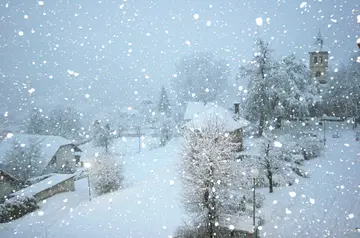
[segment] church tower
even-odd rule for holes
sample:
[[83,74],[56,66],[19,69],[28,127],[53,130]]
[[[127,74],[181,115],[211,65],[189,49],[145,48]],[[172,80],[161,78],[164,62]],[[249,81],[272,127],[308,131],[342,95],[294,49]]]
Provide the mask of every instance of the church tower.
[[326,83],[327,74],[328,68],[328,60],[329,52],[326,48],[325,50],[324,41],[319,29],[319,32],[315,40],[314,46],[312,52],[309,52],[310,56],[310,65],[311,77],[315,80],[322,84]]

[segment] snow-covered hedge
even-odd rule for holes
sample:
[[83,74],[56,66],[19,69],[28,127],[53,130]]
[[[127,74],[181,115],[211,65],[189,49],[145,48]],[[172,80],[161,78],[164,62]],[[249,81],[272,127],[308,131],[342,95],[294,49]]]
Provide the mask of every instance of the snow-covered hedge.
[[30,197],[15,197],[7,200],[2,204],[0,204],[0,223],[3,223],[11,221],[21,217],[28,213],[29,213],[39,208],[35,199],[36,198]]

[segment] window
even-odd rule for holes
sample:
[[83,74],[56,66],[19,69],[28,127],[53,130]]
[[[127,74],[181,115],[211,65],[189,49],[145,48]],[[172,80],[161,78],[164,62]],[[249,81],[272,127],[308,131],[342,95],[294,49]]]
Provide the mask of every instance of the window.
[[314,57],[314,62],[315,64],[319,62],[318,61],[317,56]]
[[79,164],[80,160],[80,156],[79,155],[75,155],[75,160],[76,164]]
[[319,71],[317,71],[315,75],[316,77],[320,77],[321,76],[321,72]]
[[319,59],[320,63],[323,63],[323,57],[321,56],[319,56]]

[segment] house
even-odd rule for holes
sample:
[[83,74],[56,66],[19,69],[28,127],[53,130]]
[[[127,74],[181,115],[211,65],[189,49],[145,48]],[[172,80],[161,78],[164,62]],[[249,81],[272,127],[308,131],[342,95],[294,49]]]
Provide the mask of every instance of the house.
[[28,140],[34,139],[41,149],[41,155],[37,159],[36,163],[38,167],[39,173],[34,176],[39,175],[53,173],[74,173],[78,165],[80,165],[81,149],[71,141],[59,136],[41,135],[19,134],[10,134],[0,141],[0,160],[6,167],[6,152],[11,149],[14,143],[17,142],[21,143],[25,145],[30,141]]
[[9,198],[19,196],[34,197],[36,200],[38,202],[59,193],[63,192],[74,191],[75,189],[74,174],[53,174],[47,178],[18,191],[13,193],[9,195]]
[[6,196],[7,196],[11,193],[19,189],[23,186],[24,183],[17,178],[13,176],[5,170],[3,165],[0,165],[0,203],[4,202]]
[[[209,108],[209,109],[204,112],[196,116],[190,121],[186,123],[185,127],[192,130],[201,130],[205,125],[206,127],[207,122],[215,120],[216,121],[220,121],[225,124],[223,125],[226,131],[235,135],[235,142],[240,143],[240,147],[239,147],[238,151],[243,151],[243,128],[244,128],[250,125],[250,122],[243,118],[239,116],[235,117],[234,114],[220,106],[216,105]],[[235,121],[234,116],[236,119]]]

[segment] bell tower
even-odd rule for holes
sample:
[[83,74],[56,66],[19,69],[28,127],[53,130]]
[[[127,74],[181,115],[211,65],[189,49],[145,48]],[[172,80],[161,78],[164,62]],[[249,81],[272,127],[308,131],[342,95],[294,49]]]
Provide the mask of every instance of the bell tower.
[[326,83],[328,67],[328,61],[329,51],[325,48],[324,43],[323,37],[322,36],[320,30],[316,38],[313,47],[313,51],[309,52],[310,58],[309,63],[310,61],[310,65],[311,77],[315,80],[322,84]]

